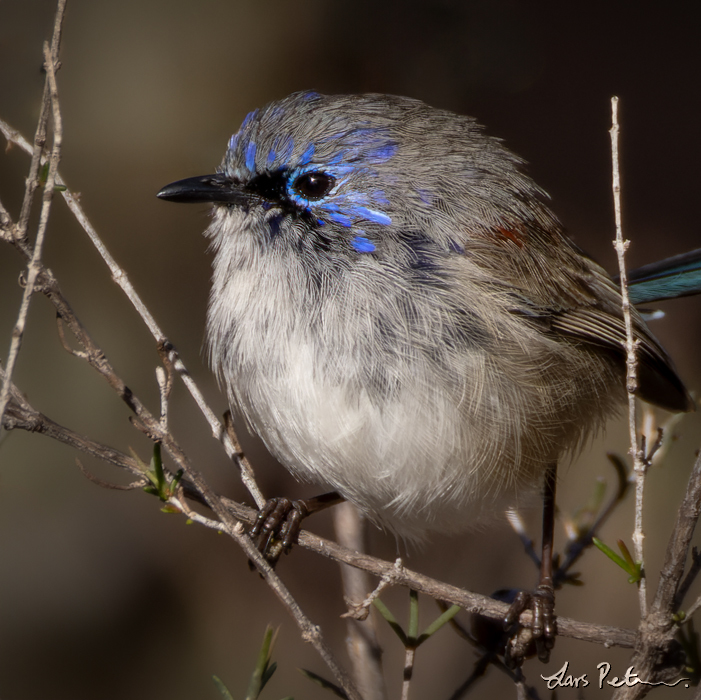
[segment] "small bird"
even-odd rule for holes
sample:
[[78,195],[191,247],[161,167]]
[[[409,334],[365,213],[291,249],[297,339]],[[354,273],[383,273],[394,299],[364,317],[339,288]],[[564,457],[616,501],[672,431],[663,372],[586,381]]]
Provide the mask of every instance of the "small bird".
[[[280,462],[297,477],[340,493],[373,521],[408,540],[422,540],[430,532],[455,533],[515,506],[543,486],[545,476],[564,456],[574,454],[625,400],[625,331],[619,290],[608,274],[570,241],[545,202],[546,195],[522,170],[523,162],[471,118],[433,108],[415,99],[377,94],[328,96],[309,91],[296,93],[249,114],[230,142],[218,173],[168,184],[157,196],[176,202],[213,202],[213,219],[206,233],[216,254],[207,323],[208,356],[232,403]],[[639,342],[639,397],[672,411],[690,411],[694,405],[670,359],[634,309],[634,333]],[[679,281],[679,261],[644,275],[630,293],[646,301],[662,298],[660,276],[678,280],[672,296],[698,291],[698,282]]]

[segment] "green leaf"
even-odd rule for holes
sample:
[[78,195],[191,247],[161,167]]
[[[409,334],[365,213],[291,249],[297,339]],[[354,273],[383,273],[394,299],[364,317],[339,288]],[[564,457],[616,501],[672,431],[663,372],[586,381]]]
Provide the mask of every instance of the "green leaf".
[[342,689],[333,683],[325,679],[313,672],[305,669],[298,669],[303,675],[321,687],[329,690],[334,693],[338,697],[348,700],[348,697]]
[[[160,443],[156,442],[154,445],[153,453],[150,464],[147,465],[141,461],[133,450],[131,451],[139,466],[151,483],[143,489],[146,493],[158,496],[162,501],[167,502],[175,493],[179,483],[183,475],[183,470],[180,468],[170,482],[162,464]],[[176,509],[169,509],[166,507],[163,512],[180,512]]]
[[48,158],[40,169],[38,175],[39,180],[39,184],[43,187],[45,185],[48,178],[49,168],[50,166]]
[[625,561],[609,547],[596,537],[595,536],[592,540],[595,546],[620,567],[627,571],[627,565]]
[[263,641],[254,670],[249,683],[246,700],[256,700],[259,696],[263,688],[274,672],[276,668],[276,664],[270,664],[271,655],[276,635],[273,631],[272,627],[268,625],[265,632]]
[[391,612],[379,598],[374,598],[373,604],[390,626],[392,630],[396,633],[404,646],[407,647],[409,643],[407,637],[407,636]]
[[233,697],[222,681],[214,674],[212,677],[215,684],[222,695],[226,700],[233,700]]
[[592,540],[596,547],[627,573],[629,574],[628,583],[638,583],[642,577],[642,563],[634,561],[626,545],[622,540],[618,540],[618,545],[623,557],[620,556],[595,536]]
[[457,605],[453,605],[432,622],[418,638],[416,646],[418,646],[428,639],[447,623],[455,617],[455,615],[462,609]]
[[277,668],[277,662],[272,662],[265,670],[262,676],[261,681],[261,690],[263,689],[274,673]]
[[619,548],[628,566],[629,570],[633,571],[635,569],[636,565],[624,541],[620,539],[617,542]]

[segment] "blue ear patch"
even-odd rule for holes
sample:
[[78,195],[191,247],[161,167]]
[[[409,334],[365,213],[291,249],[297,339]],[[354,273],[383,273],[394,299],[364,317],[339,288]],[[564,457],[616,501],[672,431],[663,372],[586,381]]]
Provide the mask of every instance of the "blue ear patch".
[[351,244],[356,251],[360,253],[370,253],[376,251],[376,246],[368,239],[362,236],[357,235],[351,240]]

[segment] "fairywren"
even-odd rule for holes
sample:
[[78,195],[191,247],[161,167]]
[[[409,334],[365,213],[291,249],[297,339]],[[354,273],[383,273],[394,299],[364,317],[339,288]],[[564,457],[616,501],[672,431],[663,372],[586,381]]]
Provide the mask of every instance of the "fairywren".
[[[250,113],[232,139],[218,173],[169,184],[158,195],[165,200],[214,203],[212,222],[206,232],[216,253],[207,324],[209,358],[230,399],[271,451],[295,476],[339,492],[375,522],[408,539],[421,539],[429,532],[454,532],[512,506],[541,486],[546,469],[575,450],[613,414],[625,398],[624,325],[619,291],[609,275],[571,242],[544,201],[544,193],[521,169],[522,161],[468,117],[433,108],[417,100],[385,95],[326,96],[302,91]],[[639,342],[639,397],[673,411],[689,411],[693,404],[670,360],[637,311],[633,310],[634,333]]]

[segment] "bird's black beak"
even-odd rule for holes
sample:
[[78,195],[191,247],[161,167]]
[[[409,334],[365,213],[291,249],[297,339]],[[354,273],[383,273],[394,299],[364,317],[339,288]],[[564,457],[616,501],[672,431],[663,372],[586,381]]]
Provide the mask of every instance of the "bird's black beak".
[[220,173],[189,178],[172,183],[164,187],[157,193],[157,197],[168,201],[188,203],[203,202],[210,202],[224,204],[241,204],[248,200],[249,196],[243,192],[239,183],[226,175]]

